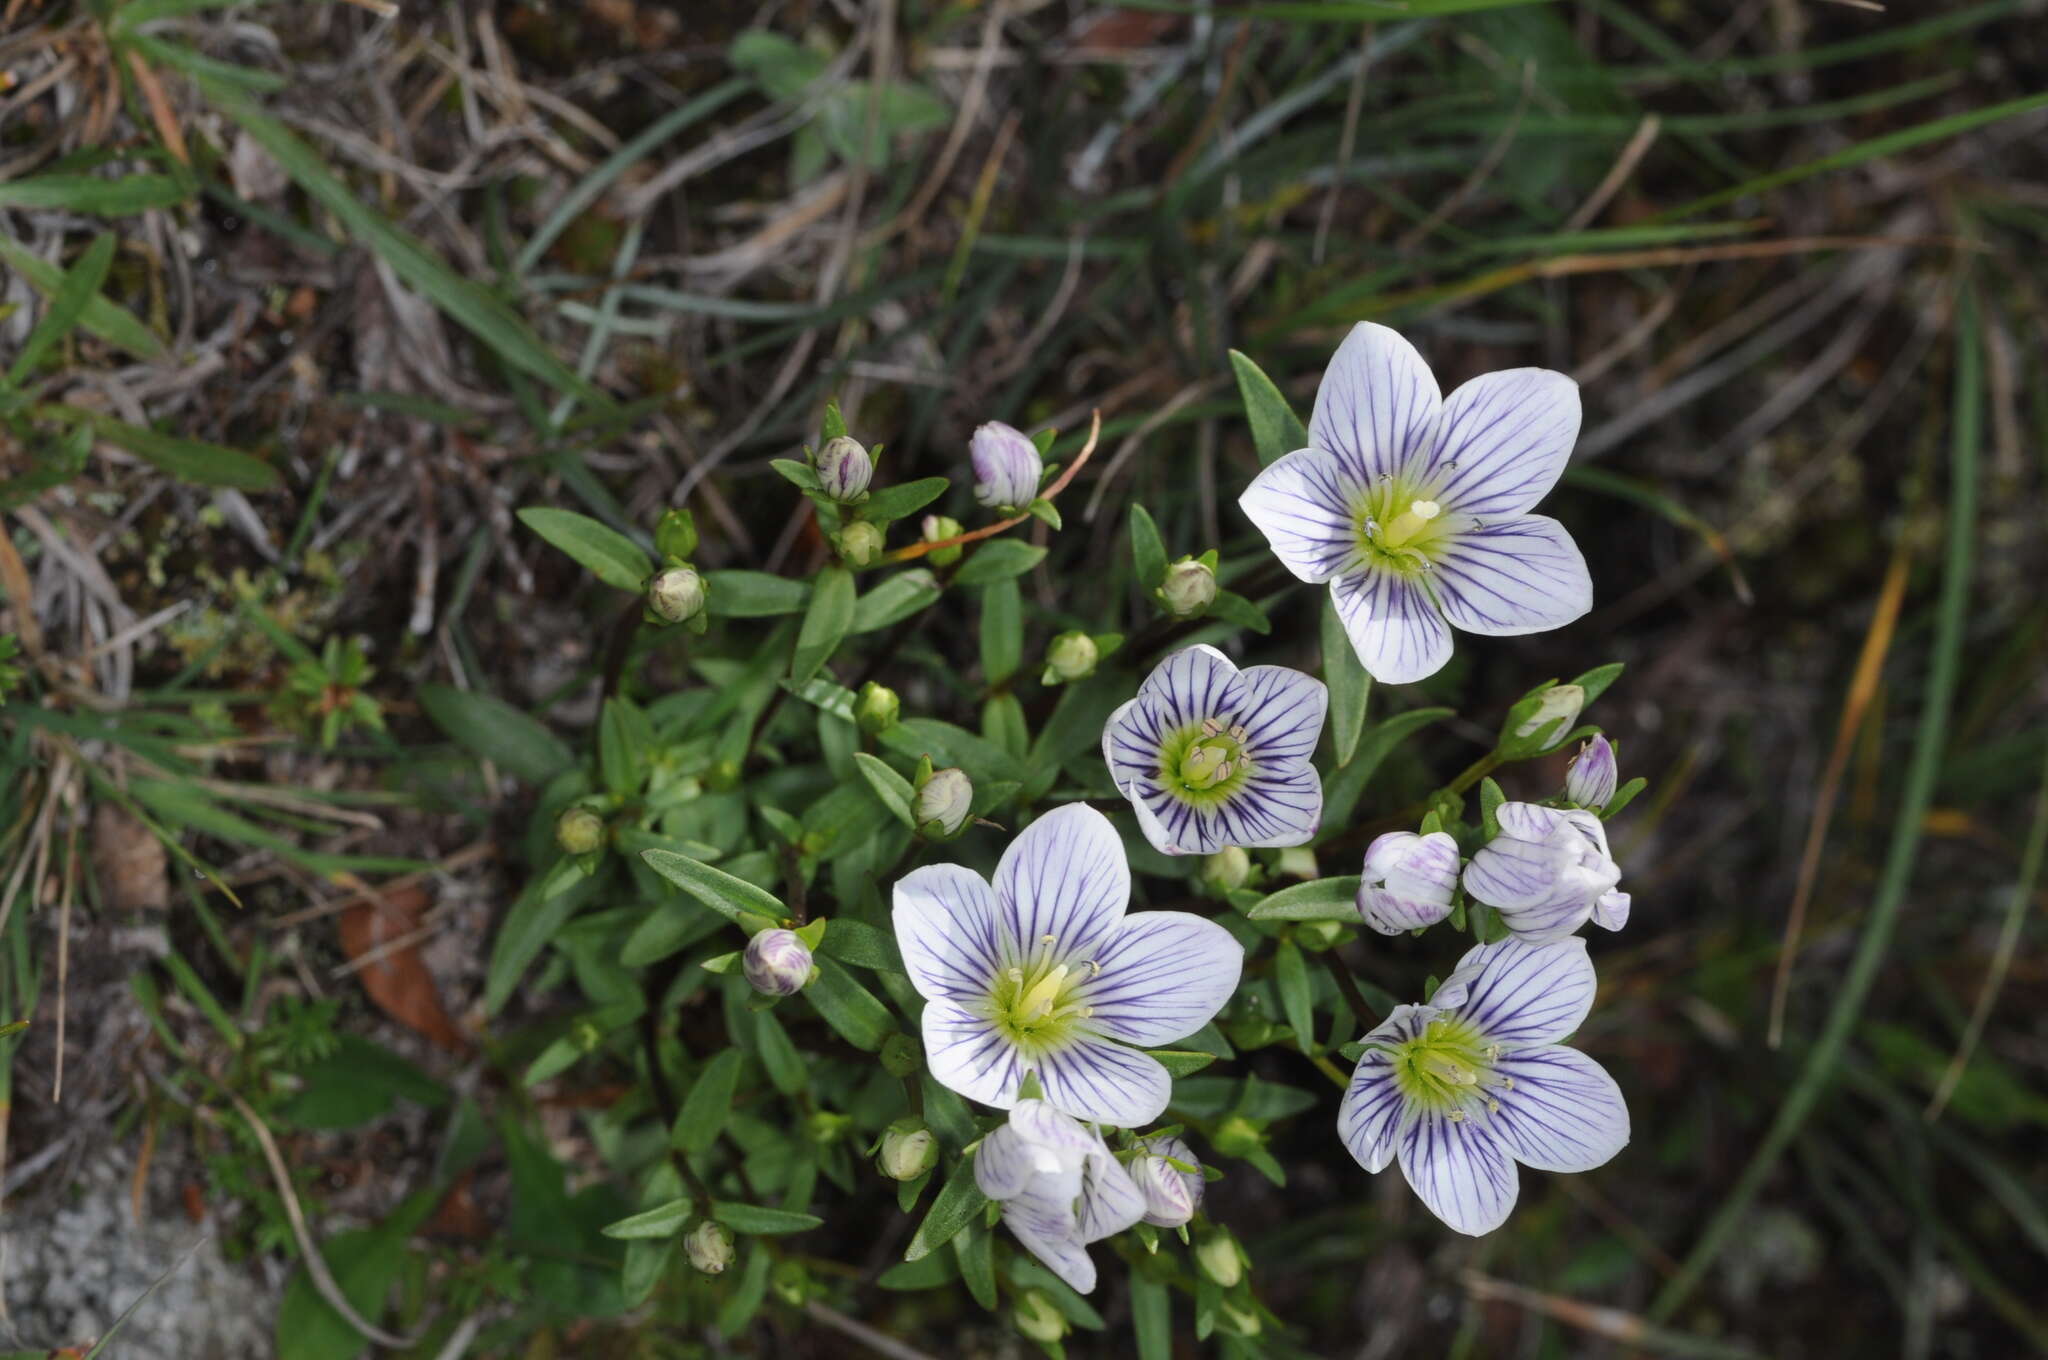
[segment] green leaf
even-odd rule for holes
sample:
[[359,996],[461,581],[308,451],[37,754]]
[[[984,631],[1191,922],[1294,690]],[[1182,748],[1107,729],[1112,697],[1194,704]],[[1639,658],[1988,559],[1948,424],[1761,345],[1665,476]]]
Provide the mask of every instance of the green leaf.
[[28,378],[47,351],[62,341],[79,322],[88,307],[98,296],[112,261],[117,241],[113,233],[102,233],[63,277],[43,316],[29,335],[7,375],[8,384],[18,385]]
[[460,746],[534,786],[541,786],[574,763],[574,756],[562,742],[539,721],[510,704],[489,695],[431,683],[420,688],[419,700],[430,719]]
[[986,542],[966,558],[954,578],[955,585],[985,585],[1017,576],[1032,569],[1046,556],[1048,549],[1026,543],[1020,540],[999,538]]
[[1624,663],[1615,662],[1592,668],[1567,683],[1579,686],[1584,692],[1584,703],[1589,706],[1602,695],[1623,672],[1625,668]]
[[808,583],[767,573],[744,570],[720,570],[706,573],[706,612],[713,616],[746,618],[778,616],[800,612],[809,596]]
[[[783,35],[764,28],[747,28],[735,37],[728,50],[727,59],[734,68],[752,77],[766,93],[778,99],[790,99],[799,96],[810,82],[823,72],[829,60],[823,54],[812,50]],[[838,433],[844,433],[843,421]],[[829,415],[826,429],[831,427]],[[836,412],[836,402],[831,409]]]
[[1313,1013],[1313,993],[1305,962],[1298,946],[1291,939],[1283,939],[1278,944],[1275,957],[1275,980],[1286,1020],[1294,1031],[1297,1045],[1304,1054],[1312,1054],[1318,1050]]
[[192,190],[172,176],[143,174],[111,179],[95,175],[55,173],[0,183],[0,209],[51,210],[121,217],[178,204],[190,197]]
[[881,734],[880,741],[894,751],[913,759],[928,754],[936,767],[955,766],[962,768],[979,784],[985,780],[1021,782],[1023,773],[1019,763],[1006,749],[953,724],[941,720],[921,718],[904,718]]
[[622,798],[637,794],[641,786],[643,753],[652,743],[652,732],[646,730],[646,720],[625,700],[615,697],[606,699],[601,710],[599,726],[599,760],[600,772],[607,789]]
[[777,1235],[801,1232],[820,1226],[824,1220],[814,1215],[785,1209],[730,1202],[714,1202],[709,1216],[736,1232],[749,1235]]
[[912,568],[888,577],[862,594],[856,602],[850,634],[861,634],[889,626],[926,608],[939,599],[942,592],[937,580],[927,568]]
[[981,1215],[988,1201],[975,1182],[972,1158],[961,1158],[932,1203],[905,1253],[904,1261],[916,1261],[932,1253],[952,1239],[962,1228]]
[[1146,1051],[1164,1066],[1172,1077],[1186,1076],[1201,1070],[1218,1060],[1214,1054],[1189,1050],[1151,1049]]
[[650,868],[710,908],[745,928],[748,915],[779,921],[789,914],[779,899],[760,887],[689,857],[669,851],[650,849],[642,852],[642,859]]
[[848,963],[878,971],[905,973],[904,964],[894,937],[888,932],[849,917],[833,917],[822,945],[823,953]]
[[[337,1233],[318,1247],[337,1285],[355,1311],[373,1322],[381,1317],[392,1286],[410,1255],[407,1239],[426,1220],[441,1194],[431,1189],[409,1198],[386,1220],[374,1228]],[[278,1309],[275,1355],[281,1360],[353,1360],[370,1344],[322,1297],[303,1269],[294,1274]]]
[[[1028,752],[1030,741],[1028,726],[1021,702],[1013,692],[992,694],[983,704],[981,724],[984,738],[1020,760]],[[976,791],[989,787],[991,782],[985,781]]]
[[1639,776],[1630,780],[1620,788],[1603,810],[1601,814],[1603,820],[1611,820],[1629,805],[1647,786],[1648,780]]
[[1480,803],[1482,827],[1486,839],[1490,841],[1499,835],[1498,810],[1506,800],[1503,790],[1490,776],[1482,779],[1480,786]]
[[1014,675],[1021,664],[1023,640],[1022,599],[1016,580],[1012,578],[993,583],[981,591],[980,636],[980,655],[986,684],[992,687],[1000,686]]
[[949,478],[932,477],[883,488],[873,492],[858,508],[861,517],[879,523],[885,523],[911,515],[942,495],[950,485]]
[[652,570],[649,556],[628,537],[597,521],[574,511],[552,508],[532,507],[520,510],[517,517],[527,527],[596,575],[605,584],[636,593],[641,590]]
[[[148,327],[131,313],[102,296],[95,296],[84,306],[79,323],[86,331],[145,360],[161,359],[167,352],[164,344]],[[52,296],[61,286],[65,273],[12,240],[0,235],[0,259],[43,294]]]
[[1139,1360],[1173,1360],[1173,1336],[1170,1291],[1166,1284],[1134,1268],[1129,1275],[1130,1307]]
[[694,1204],[689,1198],[680,1198],[608,1224],[601,1230],[606,1237],[625,1240],[667,1238],[675,1235],[694,1213]]
[[1452,715],[1454,710],[1445,706],[1411,710],[1393,715],[1368,728],[1354,757],[1360,768],[1355,771],[1346,771],[1357,777],[1368,777],[1401,742],[1422,728]]
[[1164,580],[1168,564],[1168,556],[1160,533],[1151,515],[1142,505],[1134,503],[1130,506],[1129,529],[1137,581],[1140,586],[1148,590],[1155,588]]
[[1359,918],[1356,906],[1356,896],[1360,883],[1360,875],[1348,875],[1295,884],[1267,896],[1246,913],[1251,919],[1309,921],[1334,920],[1356,923]]
[[1207,610],[1207,615],[1263,635],[1271,632],[1271,625],[1262,609],[1252,601],[1231,591],[1219,589]]
[[814,959],[819,975],[802,993],[832,1028],[857,1047],[870,1052],[877,1051],[890,1035],[900,1031],[895,1018],[885,1005],[850,975],[840,963],[828,957]]
[[162,434],[143,427],[126,424],[100,414],[63,406],[41,408],[44,412],[70,419],[85,419],[98,437],[137,455],[172,476],[199,484],[253,491],[271,490],[283,484],[277,469],[250,454],[198,440]]
[[963,1281],[967,1284],[970,1293],[983,1308],[993,1312],[998,1306],[999,1298],[993,1263],[993,1235],[988,1229],[971,1223],[953,1238],[951,1242]]
[[1261,466],[1270,465],[1284,455],[1307,446],[1308,440],[1305,428],[1282,393],[1250,358],[1233,348],[1229,353]]
[[856,597],[853,574],[844,566],[827,566],[820,572],[796,642],[789,679],[794,686],[801,687],[816,676],[849,632],[855,611]]
[[729,1118],[743,1059],[739,1048],[727,1048],[722,1050],[703,1067],[683,1099],[672,1133],[671,1145],[689,1156],[700,1157],[707,1153]]
[[905,826],[914,829],[913,807],[915,798],[915,790],[911,782],[877,757],[865,752],[855,752],[854,757],[857,768],[886,808]]
[[1336,766],[1340,768],[1349,764],[1356,752],[1363,732],[1372,680],[1360,664],[1332,601],[1325,595],[1320,615],[1320,636],[1323,676],[1329,692],[1328,726]]
[[496,932],[486,978],[485,1005],[487,1013],[495,1014],[504,1004],[522,974],[573,913],[593,898],[600,880],[587,877],[577,860],[564,857],[543,880],[532,881],[517,900]]

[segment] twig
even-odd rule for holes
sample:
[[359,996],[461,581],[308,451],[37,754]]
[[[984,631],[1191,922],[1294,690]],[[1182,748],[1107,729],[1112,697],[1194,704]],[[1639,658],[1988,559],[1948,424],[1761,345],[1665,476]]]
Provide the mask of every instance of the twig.
[[[1027,512],[999,521],[994,524],[945,539],[917,542],[891,552],[883,560],[887,562],[909,561],[938,549],[965,544],[993,536],[1028,520],[1032,516]],[[1074,459],[1045,491],[1040,498],[1051,502],[1065,489],[1096,449],[1101,429],[1101,414],[1098,408],[1091,414],[1091,429],[1087,440]]]
[[1356,1018],[1369,1030],[1379,1025],[1379,1017],[1358,987],[1356,980],[1335,950],[1323,951],[1321,956],[1339,991]]
[[816,1300],[812,1300],[805,1303],[805,1311],[816,1320],[854,1339],[879,1354],[894,1360],[936,1360],[936,1358],[883,1333]]
[[1569,233],[1584,230],[1596,219],[1631,175],[1658,135],[1661,128],[1661,119],[1654,113],[1645,116],[1607,174],[1589,196],[1564,224],[1562,230]]

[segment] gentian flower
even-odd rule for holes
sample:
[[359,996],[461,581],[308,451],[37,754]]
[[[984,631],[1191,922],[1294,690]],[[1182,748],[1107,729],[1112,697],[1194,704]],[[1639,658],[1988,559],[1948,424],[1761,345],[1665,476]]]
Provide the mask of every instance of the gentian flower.
[[1518,1197],[1516,1162],[1541,1170],[1575,1172],[1600,1167],[1629,1142],[1629,1115],[1616,1082],[1592,1060],[1560,1043],[1579,1026],[1594,1000],[1595,976],[1581,937],[1537,947],[1512,938],[1471,949],[1427,1005],[1401,1005],[1370,1035],[1340,1109],[1338,1125],[1343,1142],[1366,1170],[1376,1173],[1398,1158],[1407,1181],[1433,1213],[1455,1230],[1478,1236],[1504,1222]]
[[1444,400],[1427,365],[1404,338],[1384,326],[1360,322],[1341,345],[1322,379],[1308,431],[1310,447],[1289,453],[1258,474],[1239,504],[1266,536],[1279,560],[1300,579],[1331,584],[1333,601],[1364,669],[1385,683],[1425,679],[1449,660],[1452,627],[1483,635],[1516,635],[1557,628],[1585,614],[1592,600],[1590,579],[1580,551],[1556,520],[1527,513],[1558,480],[1578,434],[1581,410],[1576,386],[1564,374],[1528,367],[1475,377]]
[[1618,781],[1618,762],[1613,746],[1604,735],[1598,735],[1584,745],[1574,758],[1567,772],[1565,791],[1566,800],[1582,808],[1597,812],[1604,808],[1616,796]]
[[1441,831],[1423,835],[1407,832],[1389,832],[1378,837],[1368,846],[1355,901],[1362,920],[1375,931],[1390,936],[1436,924],[1450,914],[1461,865],[1456,839]]
[[1610,854],[1603,823],[1591,812],[1511,802],[1502,804],[1495,813],[1500,833],[1474,855],[1464,871],[1463,883],[1469,896],[1494,908],[1511,931],[1530,944],[1552,941],[1571,935],[1589,918],[1608,930],[1618,930],[1627,923],[1631,896],[1616,890],[1621,871]]
[[1074,802],[1039,817],[1014,840],[1001,857],[993,886],[963,866],[944,864],[918,868],[894,885],[894,929],[910,980],[926,1001],[921,1027],[931,1072],[942,1084],[996,1109],[1016,1106],[1025,1072],[1035,1072],[1047,1103],[1072,1116],[1115,1126],[1136,1126],[1159,1116],[1170,1098],[1170,1078],[1161,1063],[1137,1048],[1168,1044],[1200,1029],[1235,992],[1244,950],[1222,926],[1192,913],[1152,911],[1126,918],[1131,878],[1122,842],[1105,815]]
[[1043,470],[1043,460],[1034,443],[1021,432],[1003,422],[992,421],[979,426],[970,439],[970,457],[975,477],[974,494],[978,504],[995,509],[1020,509],[1036,498]]
[[802,938],[789,929],[775,928],[761,931],[751,938],[742,956],[742,972],[755,991],[774,996],[790,996],[808,984],[813,970],[812,951]]
[[1202,1203],[1206,1185],[1199,1161],[1182,1138],[1170,1135],[1145,1139],[1143,1149],[1130,1165],[1130,1174],[1143,1196],[1145,1204],[1144,1221],[1159,1227],[1178,1228],[1190,1221]]
[[1310,761],[1324,722],[1328,693],[1322,681],[1276,665],[1239,669],[1217,650],[1200,644],[1170,655],[1148,676],[1135,697],[1111,714],[1103,733],[1104,757],[1118,790],[1131,802],[1148,841],[1166,854],[1208,854],[1227,846],[1249,848],[1298,846],[1310,840],[1319,828],[1323,789]]
[[1090,1292],[1096,1283],[1096,1269],[1085,1245],[1133,1226],[1145,1212],[1146,1202],[1134,1180],[1096,1132],[1042,1100],[1025,1100],[1015,1103],[1008,1122],[986,1136],[975,1151],[975,1179],[984,1194],[1001,1204],[1004,1223],[1033,1256],[1078,1292]]

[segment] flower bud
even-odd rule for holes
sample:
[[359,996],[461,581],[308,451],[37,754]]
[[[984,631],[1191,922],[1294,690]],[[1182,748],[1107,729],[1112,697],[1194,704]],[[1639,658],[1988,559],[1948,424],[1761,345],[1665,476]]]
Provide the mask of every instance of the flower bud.
[[665,569],[654,576],[648,585],[646,600],[648,608],[660,619],[669,623],[682,623],[694,617],[704,609],[707,591],[702,577],[690,566],[678,566]]
[[1042,1292],[1034,1289],[1021,1294],[1013,1307],[1012,1319],[1019,1332],[1028,1339],[1050,1345],[1061,1340],[1070,1330],[1070,1323]]
[[913,822],[920,833],[931,838],[946,839],[958,834],[968,821],[973,797],[973,786],[968,776],[958,768],[949,767],[934,771],[917,789],[913,809]]
[[867,450],[856,440],[842,435],[826,442],[816,455],[815,468],[822,489],[827,496],[839,502],[855,502],[865,497],[873,472],[873,462]]
[[[1184,1141],[1176,1136],[1148,1139],[1145,1151],[1130,1163],[1129,1171],[1145,1200],[1144,1221],[1159,1227],[1177,1228],[1188,1222],[1200,1207],[1205,1189],[1205,1180],[1198,1161]],[[1175,1162],[1192,1169],[1182,1171]]]
[[1070,631],[1057,635],[1048,645],[1043,683],[1050,685],[1085,678],[1094,672],[1099,655],[1097,645],[1089,634],[1078,631]]
[[1202,614],[1216,599],[1217,585],[1214,570],[1204,562],[1190,557],[1174,563],[1169,567],[1157,594],[1174,617],[1184,618]]
[[[956,537],[963,532],[961,524],[951,517],[938,515],[925,515],[921,523],[921,537],[924,542],[939,542]],[[925,556],[934,566],[945,567],[958,561],[963,551],[960,546],[954,545],[932,550]]]
[[690,510],[677,508],[665,512],[657,524],[655,540],[657,550],[662,556],[684,562],[694,555],[700,539]]
[[722,1273],[734,1259],[734,1247],[732,1235],[724,1225],[706,1218],[685,1236],[684,1245],[686,1255],[691,1265],[700,1272],[712,1275]]
[[1227,1230],[1219,1228],[1203,1237],[1194,1250],[1198,1267],[1215,1283],[1226,1290],[1232,1288],[1243,1278],[1245,1261],[1239,1246]]
[[877,1157],[877,1166],[885,1176],[898,1181],[914,1180],[930,1171],[938,1160],[939,1146],[935,1137],[922,1123],[914,1119],[898,1120],[884,1133]]
[[900,712],[900,699],[895,691],[874,681],[867,681],[857,695],[854,709],[855,720],[861,731],[874,735],[886,730],[897,722]]
[[847,525],[839,534],[837,546],[842,559],[850,566],[859,567],[869,565],[881,556],[884,546],[884,534],[880,527],[868,521],[856,521]]
[[1213,1140],[1217,1149],[1230,1156],[1243,1157],[1255,1153],[1266,1145],[1267,1139],[1262,1127],[1244,1115],[1230,1115],[1214,1127]]
[[1249,878],[1251,863],[1247,852],[1240,847],[1229,846],[1203,857],[1202,866],[1202,879],[1219,891],[1230,891],[1244,887]]
[[839,1112],[827,1110],[815,1110],[806,1119],[806,1130],[813,1142],[821,1147],[829,1146],[844,1137],[853,1124],[851,1116]]
[[1618,764],[1614,748],[1605,736],[1601,735],[1586,743],[1572,762],[1567,774],[1565,793],[1566,800],[1580,807],[1597,812],[1614,798],[1618,782]]
[[812,1292],[809,1272],[801,1261],[786,1257],[776,1263],[770,1274],[770,1287],[777,1296],[792,1307],[801,1307]]
[[1310,881],[1320,877],[1314,852],[1308,846],[1297,846],[1279,850],[1274,863],[1275,872],[1281,876]]
[[749,941],[743,956],[743,971],[749,983],[758,991],[768,995],[787,996],[801,990],[810,980],[813,968],[812,951],[794,931],[779,928],[761,931]]
[[890,1075],[900,1078],[911,1077],[923,1069],[923,1056],[918,1042],[905,1034],[898,1032],[890,1035],[884,1042],[879,1053],[880,1060],[884,1068]]
[[1557,744],[1577,720],[1585,702],[1585,691],[1581,686],[1567,684],[1553,686],[1520,701],[1510,709],[1498,745],[1499,753],[1510,760],[1539,754]]
[[1461,865],[1457,842],[1450,834],[1438,831],[1425,836],[1403,831],[1381,834],[1368,847],[1355,900],[1361,919],[1376,932],[1391,936],[1436,924],[1450,914]]
[[594,852],[604,845],[606,830],[604,820],[589,808],[573,806],[560,813],[555,826],[555,835],[558,846],[567,854],[580,856]]
[[1005,510],[1021,509],[1036,498],[1043,470],[1043,460],[1034,443],[1024,434],[1005,423],[992,421],[975,429],[970,442],[970,456],[975,477],[974,494],[978,503],[986,507]]
[[1238,1308],[1228,1300],[1221,1300],[1218,1309],[1220,1321],[1224,1328],[1233,1334],[1246,1338],[1257,1337],[1262,1330],[1262,1321],[1255,1310]]

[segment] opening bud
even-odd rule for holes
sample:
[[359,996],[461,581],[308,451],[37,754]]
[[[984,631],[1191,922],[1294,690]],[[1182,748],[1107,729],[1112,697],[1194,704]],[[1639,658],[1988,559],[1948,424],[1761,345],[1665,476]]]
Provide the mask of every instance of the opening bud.
[[713,1275],[722,1273],[731,1263],[734,1257],[734,1246],[731,1232],[722,1224],[708,1219],[701,1222],[684,1237],[684,1249],[690,1264],[700,1272]]
[[894,1122],[884,1134],[877,1155],[877,1165],[882,1174],[897,1181],[914,1180],[930,1171],[936,1164],[940,1150],[936,1137],[922,1124],[912,1118]]
[[861,567],[871,564],[881,556],[884,546],[884,534],[880,527],[868,521],[856,521],[845,526],[838,536],[837,544],[840,555],[849,566]]
[[1615,796],[1618,783],[1618,761],[1612,744],[1603,736],[1596,736],[1583,746],[1568,770],[1565,789],[1566,800],[1580,807],[1597,812],[1604,808]]
[[668,623],[680,623],[692,619],[703,610],[707,592],[705,583],[699,573],[689,566],[678,566],[665,569],[654,576],[648,585],[646,599],[649,610],[658,618]]
[[1035,444],[1026,435],[1005,423],[991,421],[976,428],[970,440],[970,456],[975,478],[974,493],[977,502],[987,508],[1013,511],[1030,504],[1037,495],[1043,471],[1043,460]]
[[1585,691],[1578,685],[1567,684],[1551,686],[1516,703],[1508,713],[1498,745],[1499,754],[1508,759],[1519,759],[1538,754],[1555,746],[1576,722],[1585,704]]
[[1203,1237],[1196,1246],[1194,1253],[1199,1267],[1206,1276],[1223,1289],[1233,1288],[1243,1277],[1247,1263],[1240,1247],[1228,1231],[1219,1228]]
[[1244,887],[1250,877],[1251,863],[1248,853],[1240,847],[1229,846],[1206,856],[1202,863],[1202,879],[1219,891],[1231,891]]
[[666,511],[658,522],[655,534],[656,549],[662,556],[679,561],[685,561],[693,556],[700,539],[690,510],[677,508]]
[[[924,542],[937,542],[956,537],[964,531],[960,522],[948,516],[936,515],[925,515],[921,522],[921,537]],[[959,545],[931,550],[926,557],[935,566],[942,567],[949,566],[958,561],[963,551]]]
[[558,846],[567,854],[579,856],[589,854],[601,848],[605,842],[606,828],[603,819],[589,808],[572,806],[561,813],[556,822],[555,835]]
[[968,776],[958,768],[949,767],[934,771],[917,787],[913,810],[913,820],[919,833],[933,839],[948,839],[958,834],[968,822],[973,796],[973,786]]
[[869,680],[862,687],[857,696],[854,711],[855,720],[861,731],[871,734],[879,734],[895,724],[900,714],[900,698],[894,690]]
[[873,474],[873,461],[867,449],[851,437],[842,435],[828,440],[815,457],[815,469],[824,494],[841,502],[853,502],[864,498]]
[[1012,1310],[1013,1321],[1020,1333],[1028,1339],[1049,1345],[1060,1341],[1070,1330],[1070,1323],[1043,1292],[1036,1290],[1028,1290],[1019,1296]]
[[1170,565],[1157,593],[1172,616],[1185,618],[1200,614],[1214,602],[1218,590],[1214,569],[1206,562],[1190,557],[1186,557]]
[[1099,656],[1097,644],[1090,635],[1079,631],[1069,631],[1058,635],[1048,644],[1043,682],[1048,685],[1085,678],[1094,672]]
[[762,931],[751,938],[743,955],[742,968],[748,982],[758,991],[767,995],[786,996],[801,990],[811,979],[813,971],[812,951],[795,932],[780,928]]
[[1178,1228],[1190,1221],[1201,1205],[1205,1189],[1205,1179],[1197,1159],[1184,1141],[1176,1136],[1148,1139],[1145,1150],[1130,1165],[1129,1170],[1145,1201],[1144,1222],[1164,1228]]

